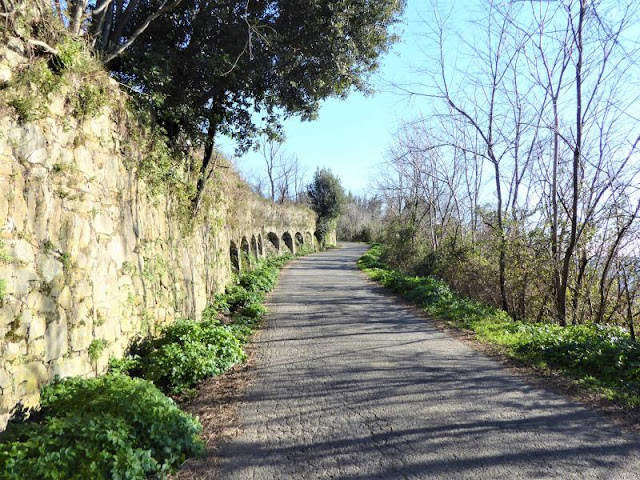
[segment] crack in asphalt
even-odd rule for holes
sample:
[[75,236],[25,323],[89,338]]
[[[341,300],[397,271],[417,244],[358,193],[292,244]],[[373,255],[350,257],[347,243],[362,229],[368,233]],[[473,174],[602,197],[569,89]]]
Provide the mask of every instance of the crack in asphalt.
[[345,244],[343,248],[301,258],[284,270],[270,300],[265,328],[259,340],[260,354],[254,384],[247,390],[240,413],[242,433],[219,448],[221,460],[218,478],[227,480],[266,479],[474,479],[640,479],[640,436],[620,429],[593,411],[513,375],[498,362],[452,338],[371,284],[354,266],[367,247],[357,244]]

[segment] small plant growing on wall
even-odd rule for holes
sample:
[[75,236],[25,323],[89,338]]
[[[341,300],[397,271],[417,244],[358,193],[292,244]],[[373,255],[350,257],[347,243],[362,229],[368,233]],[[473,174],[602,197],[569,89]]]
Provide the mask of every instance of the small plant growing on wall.
[[90,361],[94,364],[99,360],[104,350],[108,345],[108,341],[104,339],[93,339],[88,349],[88,353]]
[[6,291],[6,280],[2,279],[0,279],[0,307],[4,307],[4,300],[6,296],[7,292]]

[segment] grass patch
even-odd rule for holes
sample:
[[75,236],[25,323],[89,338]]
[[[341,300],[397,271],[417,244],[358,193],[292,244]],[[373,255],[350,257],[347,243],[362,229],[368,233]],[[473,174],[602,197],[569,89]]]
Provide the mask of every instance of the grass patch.
[[445,320],[449,325],[475,332],[477,340],[501,346],[507,355],[535,366],[555,369],[577,379],[578,383],[613,401],[629,407],[640,407],[640,343],[632,340],[623,329],[613,326],[591,325],[580,325],[561,327],[557,325],[516,321],[501,310],[456,294],[443,282],[432,277],[420,277],[408,275],[392,269],[382,262],[383,246],[375,244],[358,262],[358,267],[374,280],[423,308],[430,314]]

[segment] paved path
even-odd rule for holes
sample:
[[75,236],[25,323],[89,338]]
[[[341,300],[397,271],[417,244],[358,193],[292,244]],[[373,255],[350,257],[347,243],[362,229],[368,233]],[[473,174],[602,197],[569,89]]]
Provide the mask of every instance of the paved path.
[[640,438],[616,429],[600,416],[564,398],[528,384],[508,372],[501,365],[444,334],[387,296],[355,269],[355,261],[367,248],[349,243],[344,248],[299,259],[281,274],[279,285],[272,296],[268,324],[262,335],[256,383],[248,390],[241,412],[242,435],[221,447],[221,479],[476,479],[640,479]]

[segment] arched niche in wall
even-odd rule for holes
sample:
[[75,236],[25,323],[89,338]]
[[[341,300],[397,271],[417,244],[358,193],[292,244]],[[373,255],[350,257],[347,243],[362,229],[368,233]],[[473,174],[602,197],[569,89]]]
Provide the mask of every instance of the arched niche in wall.
[[269,255],[280,255],[280,240],[277,234],[273,232],[268,232],[267,236],[267,240],[268,240],[265,244],[268,254]]
[[231,269],[233,273],[240,273],[240,266],[239,253],[236,245],[233,239],[230,243],[229,251],[230,259],[230,263]]
[[282,240],[290,251],[291,253],[295,253],[294,245],[292,235],[288,232],[284,232],[282,236]]

